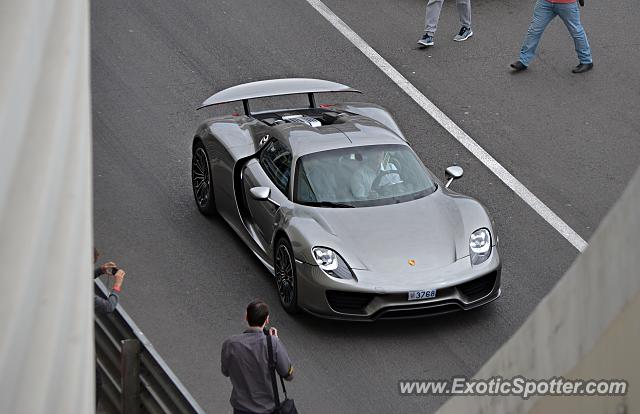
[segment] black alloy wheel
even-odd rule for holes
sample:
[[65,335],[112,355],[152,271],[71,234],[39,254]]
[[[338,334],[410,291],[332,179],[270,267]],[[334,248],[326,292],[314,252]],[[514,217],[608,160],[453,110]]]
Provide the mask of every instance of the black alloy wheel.
[[192,184],[195,200],[199,210],[205,215],[210,215],[216,212],[215,201],[213,191],[213,184],[211,178],[211,173],[208,155],[202,143],[197,143],[194,147],[192,159]]
[[296,313],[300,310],[297,304],[297,281],[294,256],[289,241],[285,238],[280,238],[276,244],[274,266],[276,283],[281,304],[288,313]]

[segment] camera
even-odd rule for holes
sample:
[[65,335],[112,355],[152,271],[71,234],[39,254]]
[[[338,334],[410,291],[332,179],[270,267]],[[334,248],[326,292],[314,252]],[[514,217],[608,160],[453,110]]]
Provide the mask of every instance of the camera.
[[109,272],[112,274],[110,275],[115,275],[118,271],[119,269],[115,267],[113,267],[109,269]]

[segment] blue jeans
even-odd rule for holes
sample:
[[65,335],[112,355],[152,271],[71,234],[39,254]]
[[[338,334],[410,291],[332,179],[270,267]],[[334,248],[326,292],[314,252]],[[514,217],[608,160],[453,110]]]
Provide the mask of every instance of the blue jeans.
[[529,27],[520,52],[520,61],[527,67],[533,59],[539,42],[546,27],[556,15],[561,18],[574,40],[575,47],[580,63],[587,64],[592,62],[592,58],[591,51],[586,34],[580,22],[580,15],[577,2],[569,3],[552,3],[546,0],[537,0],[532,21]]

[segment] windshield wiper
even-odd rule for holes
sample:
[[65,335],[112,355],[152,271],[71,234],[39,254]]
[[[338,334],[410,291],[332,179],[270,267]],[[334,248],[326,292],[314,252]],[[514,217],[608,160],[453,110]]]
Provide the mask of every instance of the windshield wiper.
[[306,205],[313,206],[325,207],[342,208],[355,208],[355,206],[349,204],[339,203],[328,201],[310,201],[305,203]]

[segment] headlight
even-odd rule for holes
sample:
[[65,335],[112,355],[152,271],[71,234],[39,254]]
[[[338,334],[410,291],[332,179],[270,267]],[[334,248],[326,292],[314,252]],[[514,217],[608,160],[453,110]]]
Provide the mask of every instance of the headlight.
[[346,263],[336,252],[331,249],[323,247],[314,247],[312,250],[315,261],[322,270],[330,276],[342,279],[355,279],[350,269]]
[[470,237],[469,244],[471,263],[473,265],[477,265],[483,263],[490,256],[492,248],[491,244],[491,235],[488,229],[484,228],[481,228],[472,233]]

